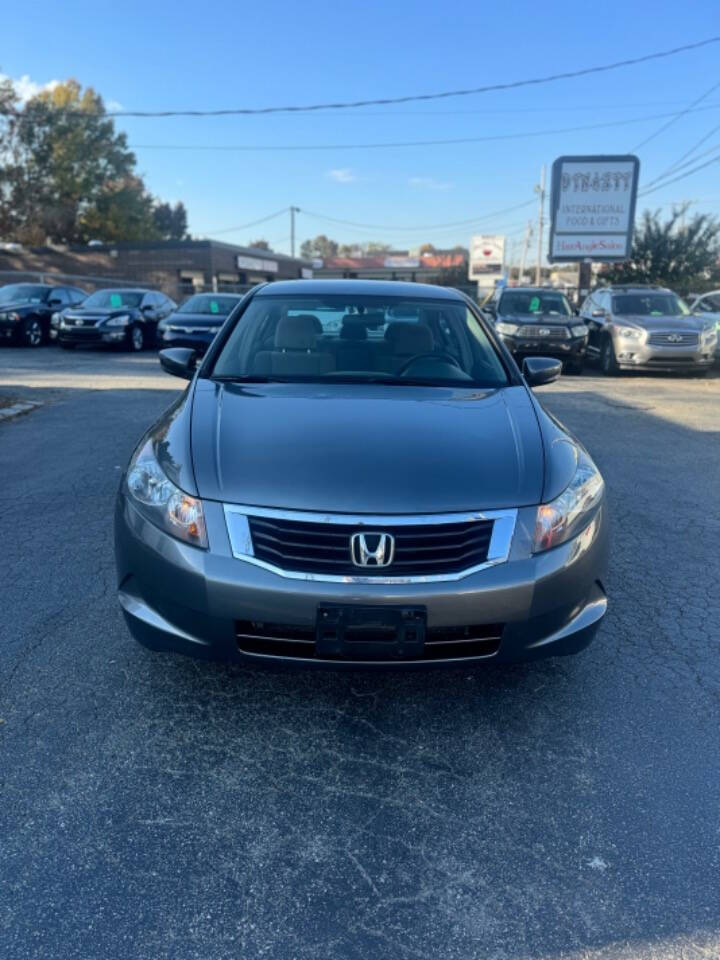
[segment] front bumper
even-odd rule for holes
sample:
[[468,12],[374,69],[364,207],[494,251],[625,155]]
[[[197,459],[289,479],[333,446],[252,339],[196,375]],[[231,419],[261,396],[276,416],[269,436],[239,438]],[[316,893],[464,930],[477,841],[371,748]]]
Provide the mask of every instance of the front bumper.
[[563,360],[580,360],[585,356],[587,341],[586,337],[568,339],[526,338],[528,337],[502,335],[501,338],[514,357],[520,359],[530,356],[540,356]]
[[[606,612],[607,602],[602,584],[607,560],[607,525],[603,504],[590,523],[576,538],[542,554],[530,554],[530,539],[534,528],[535,508],[520,509],[508,561],[453,582],[384,584],[331,583],[290,579],[233,557],[221,503],[204,502],[210,550],[200,550],[172,538],[143,518],[121,491],[118,496],[115,518],[115,545],[120,604],[131,633],[142,644],[156,650],[170,650],[202,658],[240,661],[253,665],[287,664],[316,667],[388,667],[405,669],[466,665],[487,660],[509,661],[575,653],[588,645]],[[473,648],[472,656],[459,656],[454,644],[448,657],[395,661],[322,660],[315,656],[295,656],[291,644],[282,649],[291,653],[259,652],[243,643],[239,623],[286,625],[289,637],[314,631],[319,605],[329,603],[368,605],[421,605],[427,608],[427,627],[436,636],[472,625],[489,637],[498,626],[497,641]]]
[[618,366],[622,369],[639,369],[648,370],[652,369],[665,372],[676,370],[684,371],[707,368],[713,364],[716,347],[714,342],[707,347],[702,344],[687,346],[664,346],[639,343],[614,336],[613,343]]
[[77,345],[85,344],[98,346],[124,343],[127,339],[128,333],[128,327],[108,328],[97,326],[70,326],[68,327],[58,327],[57,332],[57,342],[62,343],[69,343]]
[[200,354],[204,354],[212,342],[216,335],[216,333],[205,332],[191,333],[187,331],[163,330],[160,336],[161,348],[178,347],[183,347],[196,350]]

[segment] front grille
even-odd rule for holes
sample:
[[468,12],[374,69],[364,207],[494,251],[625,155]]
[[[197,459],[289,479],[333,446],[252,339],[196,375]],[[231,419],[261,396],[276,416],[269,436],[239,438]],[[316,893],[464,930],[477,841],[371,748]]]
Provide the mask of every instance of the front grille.
[[[363,528],[356,525],[302,521],[252,515],[248,517],[255,558],[285,570],[305,573],[344,576],[428,576],[457,573],[487,561],[494,520],[484,519],[448,523],[376,526]],[[352,535],[364,530],[382,532],[395,537],[394,561],[388,566],[356,566],[352,561],[350,545]]]
[[[260,621],[238,620],[235,625],[237,647],[241,652],[249,654],[299,660],[317,660],[314,626],[305,626],[271,623]],[[504,624],[482,624],[451,627],[431,627],[427,629],[424,649],[421,655],[413,659],[419,662],[491,657],[499,650]]]
[[[570,339],[570,333],[567,327],[562,326],[536,325],[529,324],[520,326],[517,335],[522,338],[556,339]],[[547,331],[542,334],[541,331]]]
[[655,346],[679,347],[696,346],[699,342],[699,334],[696,332],[655,332],[649,334],[648,344]]

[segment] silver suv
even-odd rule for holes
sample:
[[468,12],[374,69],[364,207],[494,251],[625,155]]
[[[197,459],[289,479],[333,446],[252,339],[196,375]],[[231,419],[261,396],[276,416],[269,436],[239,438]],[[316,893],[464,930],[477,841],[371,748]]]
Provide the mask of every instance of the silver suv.
[[717,342],[716,323],[692,314],[683,301],[671,290],[656,286],[615,285],[595,290],[584,302],[580,315],[589,329],[587,352],[588,358],[598,360],[603,371],[611,375],[622,369],[644,369],[692,371],[704,371],[712,365]]

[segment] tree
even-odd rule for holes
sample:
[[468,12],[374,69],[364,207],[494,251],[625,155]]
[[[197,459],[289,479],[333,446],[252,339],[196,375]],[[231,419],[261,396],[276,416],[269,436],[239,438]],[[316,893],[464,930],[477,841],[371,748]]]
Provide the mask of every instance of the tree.
[[718,260],[720,256],[720,222],[713,217],[703,214],[696,214],[686,226],[681,226],[686,210],[677,210],[665,223],[660,222],[659,212],[644,211],[640,227],[635,232],[630,261],[610,266],[601,271],[600,278],[610,283],[659,283],[685,293],[720,275]]
[[114,121],[106,115],[102,98],[91,88],[82,89],[77,81],[70,80],[35,96],[20,109],[10,83],[0,83],[0,157],[0,237],[29,244],[87,242],[91,240],[138,242],[187,235],[187,215],[183,204],[159,204],[155,215],[156,204],[135,170],[136,158],[128,148],[126,134],[115,132]]
[[249,246],[252,248],[270,251],[271,247],[267,241],[263,239],[259,239],[250,243]]
[[423,244],[419,248],[419,252],[421,256],[426,253],[431,254],[436,252],[435,246],[431,243],[428,242]]
[[166,202],[160,202],[154,208],[152,215],[154,226],[160,237],[165,240],[184,240],[188,238],[187,225],[187,212],[183,202],[178,202],[173,206]]
[[308,259],[320,258],[325,259],[336,257],[338,252],[338,245],[336,241],[330,239],[325,235],[318,235],[313,239],[309,239],[303,242],[300,248],[301,257]]

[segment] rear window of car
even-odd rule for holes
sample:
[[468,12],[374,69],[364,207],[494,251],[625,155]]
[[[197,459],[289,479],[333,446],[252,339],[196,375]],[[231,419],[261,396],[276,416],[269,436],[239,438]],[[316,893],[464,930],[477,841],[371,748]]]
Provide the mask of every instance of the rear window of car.
[[39,285],[25,284],[11,284],[0,288],[0,303],[24,302],[29,303],[41,303],[46,301],[50,292],[51,288]]
[[626,294],[617,294],[612,297],[612,311],[615,315],[660,316],[671,316],[686,315],[690,313],[688,308],[675,294],[653,293],[630,293]]
[[391,382],[400,386],[406,384],[503,386],[509,382],[505,367],[488,335],[470,308],[461,300],[338,295],[281,297],[267,294],[255,297],[237,322],[215,362],[212,376],[225,379],[277,381],[282,382],[305,381]]

